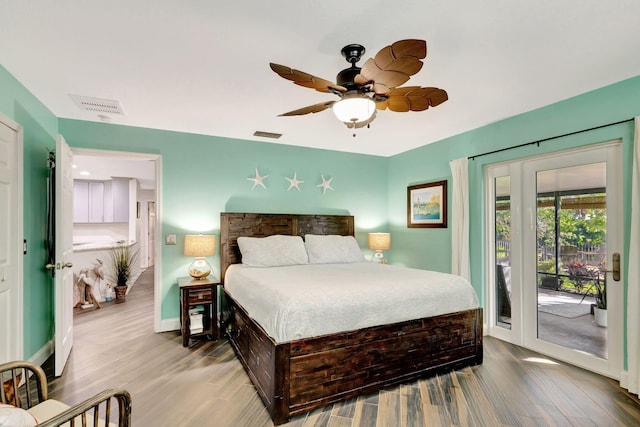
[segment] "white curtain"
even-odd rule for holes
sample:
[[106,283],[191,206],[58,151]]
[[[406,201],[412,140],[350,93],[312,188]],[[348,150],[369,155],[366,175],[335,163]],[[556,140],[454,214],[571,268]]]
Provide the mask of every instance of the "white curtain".
[[631,196],[631,216],[630,239],[628,275],[627,318],[628,369],[628,390],[637,395],[640,391],[640,268],[640,152],[640,117],[635,117],[635,124],[632,173]]
[[469,280],[470,276],[469,245],[469,197],[468,174],[468,158],[463,158],[449,161],[453,179],[453,197],[451,210],[452,214],[452,274],[459,275]]

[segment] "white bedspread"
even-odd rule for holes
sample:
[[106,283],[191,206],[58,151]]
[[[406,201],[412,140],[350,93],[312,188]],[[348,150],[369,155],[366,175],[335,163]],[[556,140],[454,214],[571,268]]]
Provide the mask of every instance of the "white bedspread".
[[363,262],[344,264],[313,264],[263,268],[245,266],[241,264],[231,265],[225,275],[225,289],[277,343],[351,330],[471,309],[479,306],[477,295],[468,281],[459,276],[436,272]]

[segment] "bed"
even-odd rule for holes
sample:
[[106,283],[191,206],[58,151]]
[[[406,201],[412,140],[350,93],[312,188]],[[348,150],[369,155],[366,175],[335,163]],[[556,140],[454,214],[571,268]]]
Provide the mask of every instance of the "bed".
[[[439,373],[482,363],[482,308],[476,307],[442,314],[313,335],[309,338],[297,338],[295,334],[274,339],[279,334],[268,326],[269,332],[249,314],[247,308],[235,299],[239,292],[225,289],[223,318],[224,326],[231,344],[276,425],[287,422],[289,418],[334,403],[377,391],[383,388]],[[354,236],[354,217],[347,215],[313,215],[234,213],[221,213],[221,280],[224,288],[227,272],[234,274],[242,270],[231,266],[243,262],[237,240],[241,237],[265,237],[277,235],[300,236],[313,235]],[[266,292],[256,291],[255,296]]]

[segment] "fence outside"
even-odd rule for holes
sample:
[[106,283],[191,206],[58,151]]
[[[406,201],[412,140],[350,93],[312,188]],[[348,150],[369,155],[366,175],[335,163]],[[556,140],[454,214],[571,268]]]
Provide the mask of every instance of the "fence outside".
[[[606,244],[585,244],[580,246],[562,246],[560,253],[560,262],[567,262],[576,260],[584,264],[594,266],[602,266],[606,260]],[[497,264],[510,265],[511,244],[510,240],[497,239],[496,242],[496,252]],[[538,262],[553,261],[557,255],[554,247],[538,247]]]

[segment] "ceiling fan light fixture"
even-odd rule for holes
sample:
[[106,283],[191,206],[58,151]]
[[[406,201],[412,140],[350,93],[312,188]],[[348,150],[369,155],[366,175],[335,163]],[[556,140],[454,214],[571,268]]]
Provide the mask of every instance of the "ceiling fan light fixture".
[[332,108],[334,113],[339,120],[346,123],[355,123],[368,121],[376,111],[376,105],[374,101],[364,94],[354,93],[356,94],[345,94],[341,100],[333,104]]

